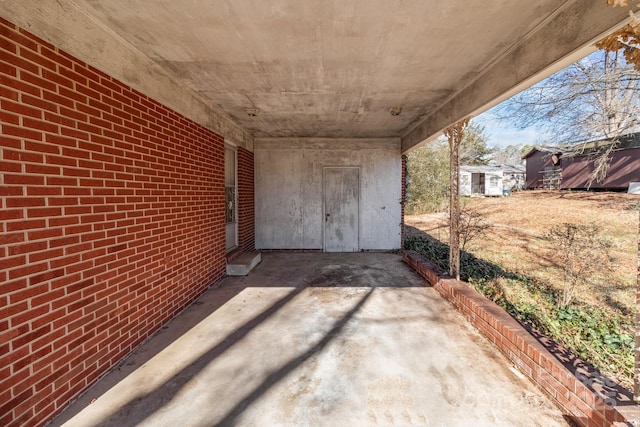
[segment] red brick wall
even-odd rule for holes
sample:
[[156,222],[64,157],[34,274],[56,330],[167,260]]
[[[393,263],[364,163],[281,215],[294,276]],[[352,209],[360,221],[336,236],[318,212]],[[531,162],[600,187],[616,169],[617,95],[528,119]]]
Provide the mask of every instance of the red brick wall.
[[238,148],[237,154],[238,158],[238,198],[239,202],[238,209],[238,228],[239,246],[245,251],[251,251],[255,250],[255,228],[254,213],[255,209],[254,198],[254,153],[243,148]]
[[0,179],[0,425],[41,425],[96,379],[223,275],[225,267],[224,208],[224,139],[6,21],[0,20]]

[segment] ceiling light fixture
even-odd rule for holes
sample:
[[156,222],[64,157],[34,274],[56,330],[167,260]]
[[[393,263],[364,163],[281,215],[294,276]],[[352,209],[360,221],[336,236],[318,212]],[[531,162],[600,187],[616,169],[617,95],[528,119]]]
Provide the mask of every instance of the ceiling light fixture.
[[398,106],[395,106],[390,108],[389,112],[392,116],[396,116],[400,115],[402,111],[402,107]]

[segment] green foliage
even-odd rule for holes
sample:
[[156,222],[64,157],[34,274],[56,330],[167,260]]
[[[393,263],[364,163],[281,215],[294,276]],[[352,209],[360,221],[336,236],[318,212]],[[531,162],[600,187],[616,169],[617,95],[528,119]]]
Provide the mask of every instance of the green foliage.
[[[524,275],[506,271],[499,265],[478,258],[464,251],[461,255],[461,279],[467,282],[482,294],[500,306],[523,324],[534,329],[556,341],[584,360],[612,375],[623,385],[630,387],[633,380],[634,356],[633,319],[575,300],[563,306],[558,303],[563,297],[563,293],[546,284],[540,283]],[[405,249],[415,250],[448,272],[448,246],[425,233],[408,233],[404,243]]]
[[[414,250],[426,257],[440,267],[445,271],[449,271],[449,263],[448,259],[449,253],[449,246],[425,234],[418,236],[413,234],[406,236],[404,244],[405,249],[409,249]],[[503,276],[507,274],[503,269],[495,264],[477,258],[469,252],[461,252],[461,280],[468,281],[475,279],[490,279]]]
[[[408,198],[406,208],[406,214],[412,214],[443,211],[448,208],[449,188],[449,146],[446,138],[441,137],[407,154],[407,173],[410,179],[410,184],[407,191]],[[460,158],[461,164],[487,164],[488,156],[493,151],[486,146],[486,137],[484,127],[472,124],[466,129],[460,148]]]
[[633,353],[634,345],[632,323],[622,316],[599,308],[579,303],[575,303],[554,311],[552,317],[547,321],[550,336],[571,349],[582,358],[603,369],[614,372],[620,377],[631,379],[633,375],[634,359]]
[[407,173],[411,180],[408,189],[408,201],[405,209],[408,214],[439,211],[444,210],[448,206],[449,186],[449,150],[447,140],[440,138],[409,153],[407,157]]
[[460,161],[461,165],[486,165],[488,162],[488,157],[493,151],[485,144],[488,138],[485,132],[485,127],[472,123],[465,129],[462,141],[460,145]]

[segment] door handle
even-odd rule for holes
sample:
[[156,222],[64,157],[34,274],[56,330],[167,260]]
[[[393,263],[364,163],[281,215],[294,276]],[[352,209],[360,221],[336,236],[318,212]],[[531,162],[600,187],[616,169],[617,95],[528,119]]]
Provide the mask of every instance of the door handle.
[[330,218],[330,213],[326,213],[325,216],[325,221],[328,221],[329,216]]

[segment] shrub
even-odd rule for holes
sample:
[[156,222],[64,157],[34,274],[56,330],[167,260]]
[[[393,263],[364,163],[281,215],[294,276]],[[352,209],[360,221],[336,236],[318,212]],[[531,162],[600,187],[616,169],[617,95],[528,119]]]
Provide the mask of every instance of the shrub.
[[600,228],[594,224],[584,224],[564,223],[553,225],[545,237],[554,248],[553,256],[556,260],[556,266],[563,274],[562,297],[559,301],[560,308],[564,308],[573,301],[576,295],[596,274],[609,271],[611,259],[609,252],[611,244],[600,237]]

